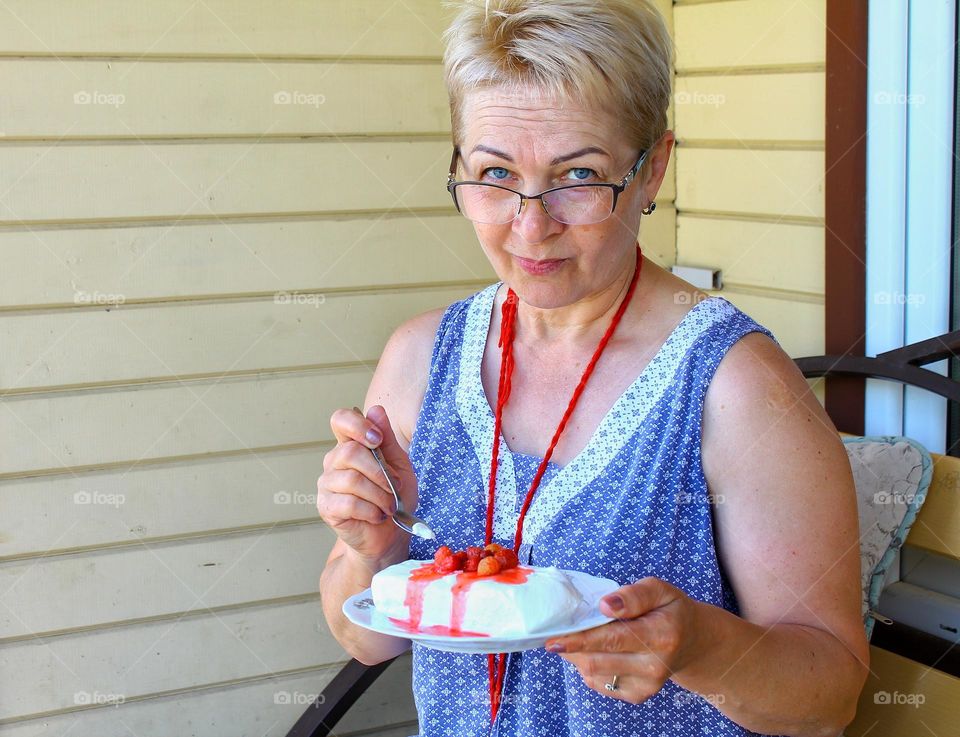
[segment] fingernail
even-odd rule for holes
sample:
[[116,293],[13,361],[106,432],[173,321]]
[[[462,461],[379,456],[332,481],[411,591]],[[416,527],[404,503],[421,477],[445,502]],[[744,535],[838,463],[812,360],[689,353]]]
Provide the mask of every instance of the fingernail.
[[365,437],[369,443],[376,446],[380,444],[382,440],[382,434],[377,430],[373,428],[367,430]]
[[613,594],[604,598],[604,600],[612,611],[616,612],[621,611],[624,607],[623,599],[618,594]]
[[566,650],[562,643],[557,642],[547,645],[545,649],[549,652],[554,653],[564,653]]

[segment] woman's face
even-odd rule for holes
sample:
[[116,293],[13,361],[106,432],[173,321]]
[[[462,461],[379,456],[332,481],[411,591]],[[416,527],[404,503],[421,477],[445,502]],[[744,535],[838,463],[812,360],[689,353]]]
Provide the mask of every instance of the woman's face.
[[[497,183],[529,195],[557,186],[595,182],[619,183],[637,161],[640,152],[626,140],[616,120],[607,113],[587,110],[567,100],[550,100],[492,89],[474,91],[464,100],[460,166],[457,178]],[[648,154],[648,161],[654,160],[646,181],[638,176],[621,194],[612,216],[597,224],[567,226],[546,214],[540,201],[526,201],[518,218],[502,226],[474,223],[478,239],[499,278],[514,289],[523,301],[542,310],[568,305],[602,291],[631,269],[641,210],[654,196],[662,178],[673,137],[668,133],[665,148],[661,144]]]

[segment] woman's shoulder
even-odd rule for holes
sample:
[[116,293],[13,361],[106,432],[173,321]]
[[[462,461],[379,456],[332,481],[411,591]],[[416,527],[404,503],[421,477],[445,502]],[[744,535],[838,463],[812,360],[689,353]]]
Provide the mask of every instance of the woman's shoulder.
[[483,292],[482,291],[444,307],[435,308],[416,315],[404,321],[393,331],[382,352],[368,392],[367,405],[380,404],[386,408],[394,428],[401,432],[403,440],[409,441],[426,391],[436,342],[441,328],[464,313],[474,299]]

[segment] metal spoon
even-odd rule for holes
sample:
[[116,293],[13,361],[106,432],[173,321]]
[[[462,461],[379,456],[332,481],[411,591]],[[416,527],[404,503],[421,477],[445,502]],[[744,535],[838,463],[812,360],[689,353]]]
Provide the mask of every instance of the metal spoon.
[[[379,447],[369,449],[377,462],[387,481],[389,487],[395,499],[397,510],[392,516],[394,523],[401,529],[409,533],[425,539],[435,539],[436,535],[428,525],[421,519],[405,511],[403,503],[397,492],[392,480],[386,468],[386,462]],[[364,415],[363,411],[355,406],[354,410]]]

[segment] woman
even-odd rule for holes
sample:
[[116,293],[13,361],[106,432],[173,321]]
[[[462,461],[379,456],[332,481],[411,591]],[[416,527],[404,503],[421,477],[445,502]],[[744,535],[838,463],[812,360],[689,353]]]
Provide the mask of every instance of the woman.
[[422,735],[836,735],[851,719],[867,670],[868,649],[860,617],[857,518],[849,464],[834,428],[795,367],[766,330],[721,298],[710,298],[643,258],[635,242],[642,215],[652,213],[674,140],[666,128],[671,46],[662,18],[642,0],[492,0],[463,3],[450,29],[445,59],[455,148],[449,186],[459,210],[474,222],[478,240],[502,283],[402,325],[388,342],[366,397],[367,415],[339,409],[330,420],[338,445],[327,454],[318,484],[318,511],[339,537],[320,580],[324,609],[333,634],[351,655],[369,665],[399,655],[411,642],[356,628],[339,611],[345,598],[368,587],[374,572],[407,558],[430,559],[439,542],[408,537],[387,520],[392,500],[368,448],[381,446],[406,506],[427,520],[442,542],[457,550],[485,539],[515,547],[522,562],[582,570],[623,584],[601,607],[617,621],[490,663],[486,657],[414,648],[414,688]]

